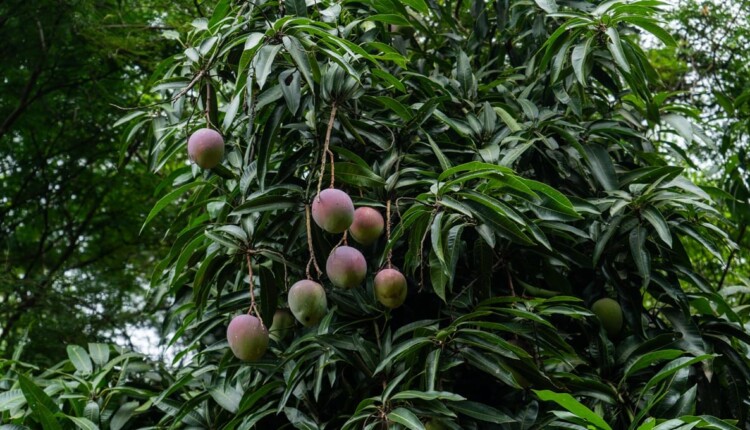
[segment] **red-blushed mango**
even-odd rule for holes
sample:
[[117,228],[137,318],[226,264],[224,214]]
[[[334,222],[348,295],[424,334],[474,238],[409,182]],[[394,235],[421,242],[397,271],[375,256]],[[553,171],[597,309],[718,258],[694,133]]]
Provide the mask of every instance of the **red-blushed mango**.
[[401,306],[405,301],[407,294],[407,283],[405,277],[397,269],[383,269],[375,275],[374,284],[374,289],[375,295],[378,301],[385,306],[392,309]]
[[287,337],[292,331],[294,327],[294,318],[288,310],[282,309],[277,309],[273,317],[273,321],[269,331],[269,336],[277,342],[278,342]]
[[288,295],[288,303],[291,311],[295,318],[305,327],[310,327],[318,324],[327,312],[327,298],[324,288],[319,284],[310,280],[302,280],[295,283],[290,289]]
[[623,325],[623,316],[621,307],[618,302],[610,298],[603,298],[596,301],[592,306],[592,310],[596,315],[610,337],[616,337],[620,332]]
[[382,215],[375,209],[368,207],[360,207],[355,210],[353,222],[349,228],[349,232],[354,240],[363,245],[369,245],[373,243],[382,235],[384,228],[384,220]]
[[353,247],[345,246],[340,246],[333,249],[328,258],[326,264],[326,273],[334,286],[342,288],[352,288],[360,285],[365,278],[367,269],[366,261],[362,253]]
[[255,361],[262,357],[266,351],[269,341],[269,335],[268,331],[259,318],[246,314],[236,316],[232,319],[227,329],[227,339],[230,347],[235,356],[244,361]]
[[313,199],[312,206],[312,217],[316,224],[322,229],[330,233],[341,233],[347,230],[353,222],[354,216],[354,208],[353,203],[349,195],[338,189],[330,188],[322,191]]
[[215,130],[208,128],[203,128],[196,131],[189,137],[188,144],[188,154],[190,159],[203,169],[210,169],[215,167],[222,161],[224,154],[225,146],[223,137]]

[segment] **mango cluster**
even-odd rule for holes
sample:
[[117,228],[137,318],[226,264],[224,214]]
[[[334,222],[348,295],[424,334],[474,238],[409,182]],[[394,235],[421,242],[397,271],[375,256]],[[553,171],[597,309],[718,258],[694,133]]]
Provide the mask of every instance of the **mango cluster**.
[[[335,234],[347,231],[354,240],[363,245],[371,245],[382,235],[385,225],[382,215],[375,209],[368,207],[361,207],[355,210],[353,203],[348,194],[336,188],[330,188],[320,192],[314,199],[312,205],[312,219],[324,231]],[[367,264],[365,258],[360,251],[353,247],[342,245],[333,249],[327,259],[325,268],[326,274],[333,285],[338,288],[349,289],[357,287],[364,281],[367,271]],[[288,301],[293,314],[300,323],[307,327],[317,324],[328,311],[323,287],[314,281],[303,280],[294,284],[289,291]],[[374,280],[375,295],[379,302],[389,308],[396,308],[404,303],[407,291],[406,279],[397,269],[387,268],[377,273]]]
[[[326,293],[322,285],[312,280],[304,279],[293,284],[288,293],[289,311],[280,310],[275,313],[270,332],[258,317],[248,314],[238,315],[231,320],[227,330],[227,340],[234,355],[243,361],[255,361],[263,356],[268,346],[269,337],[279,341],[292,331],[294,324],[292,316],[305,327],[311,327],[319,323],[328,310]],[[373,244],[383,234],[385,223],[382,214],[369,206],[355,209],[351,198],[344,191],[334,188],[322,190],[314,199],[312,205],[312,217],[315,223],[326,232],[336,234],[348,232],[351,238],[365,246]],[[335,287],[349,289],[359,286],[366,279],[367,263],[362,253],[354,247],[343,245],[333,249],[327,259],[325,267],[326,275]],[[225,149],[224,139],[219,132],[209,128],[200,128],[188,138],[188,155],[191,161],[203,169],[212,169],[221,163]],[[376,299],[387,308],[396,308],[404,303],[407,293],[406,278],[397,270],[389,267],[378,272],[373,280]]]

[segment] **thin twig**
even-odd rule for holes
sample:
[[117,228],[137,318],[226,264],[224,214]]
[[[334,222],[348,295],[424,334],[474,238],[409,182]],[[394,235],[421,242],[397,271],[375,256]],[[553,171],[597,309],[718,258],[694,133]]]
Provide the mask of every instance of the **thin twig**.
[[249,279],[249,289],[251,300],[251,304],[248,310],[248,314],[253,315],[253,312],[257,318],[261,321],[261,325],[264,325],[262,318],[261,313],[258,311],[254,293],[254,281],[252,268],[251,261],[251,255],[252,251],[246,251],[246,260],[248,269]]
[[391,199],[389,198],[386,205],[386,237],[389,248],[387,256],[387,265],[388,269],[392,269],[392,244],[390,243],[391,239]]
[[200,70],[195,76],[191,82],[184,88],[172,98],[172,102],[175,102],[193,88],[196,84],[202,77],[205,73],[205,71],[204,70]]
[[347,239],[347,231],[344,231],[344,232],[341,239],[340,240],[334,247],[334,249],[338,248],[340,246],[345,245],[343,246],[348,246]]
[[337,108],[334,101],[331,108],[331,112],[328,124],[324,143],[323,154],[321,158],[321,165],[318,182],[317,190],[317,194],[316,198],[320,198],[319,197],[321,191],[323,175],[324,175],[326,163],[326,154],[330,154],[332,159],[331,174],[331,189],[334,185],[334,178],[333,155],[329,149],[330,141],[331,134],[335,119]]
[[334,188],[335,178],[335,167],[334,156],[333,152],[329,149],[326,149],[327,152],[330,158],[330,168],[331,172],[330,179],[330,188]]
[[210,102],[211,104],[210,95],[210,84],[206,83],[206,101],[205,112],[206,124],[206,128],[211,128],[210,113]]
[[717,289],[717,291],[721,290],[725,281],[726,277],[731,266],[732,261],[737,251],[741,246],[742,241],[747,228],[747,224],[743,224],[738,235],[737,243],[738,247],[733,249],[730,253],[727,259],[726,265],[723,272],[719,283]]
[[305,204],[306,227],[308,248],[310,256],[307,264],[305,273],[308,280],[312,280],[312,277],[310,273],[311,265],[314,265],[319,279],[322,274],[322,272],[317,263],[315,256],[313,247],[312,238],[310,217],[310,204]]

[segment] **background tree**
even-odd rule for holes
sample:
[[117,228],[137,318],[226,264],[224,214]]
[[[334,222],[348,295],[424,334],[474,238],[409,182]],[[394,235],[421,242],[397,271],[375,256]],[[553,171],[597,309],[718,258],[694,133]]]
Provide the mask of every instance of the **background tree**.
[[719,286],[723,294],[744,303],[750,276],[742,262],[747,261],[750,243],[746,232],[750,214],[748,183],[748,132],[750,125],[748,102],[750,98],[750,71],[747,67],[748,58],[742,47],[750,43],[750,29],[744,24],[749,18],[750,2],[743,0],[731,2],[701,2],[686,0],[675,5],[668,17],[680,41],[679,45],[671,48],[651,51],[660,71],[665,71],[671,77],[664,80],[664,89],[671,92],[686,106],[691,106],[691,114],[711,139],[708,145],[703,140],[687,140],[685,144],[686,164],[692,167],[699,182],[721,189],[714,194],[732,223],[727,232],[739,247],[729,251],[725,264],[699,249],[693,251],[700,272]]
[[131,106],[139,102],[144,84],[158,57],[173,54],[175,43],[160,36],[162,31],[178,26],[184,9],[171,5],[169,18],[163,17],[165,2],[9,1],[0,4],[0,36],[5,42],[0,49],[3,60],[0,70],[0,154],[0,257],[0,355],[8,357],[27,332],[30,344],[24,349],[24,360],[49,366],[66,357],[66,344],[95,340],[130,339],[126,328],[153,323],[141,314],[147,287],[147,274],[162,246],[158,243],[163,231],[147,230],[139,236],[139,228],[153,200],[152,195],[157,181],[137,159],[139,143],[131,144],[123,154],[119,154],[120,131],[113,127],[124,112],[114,106]]

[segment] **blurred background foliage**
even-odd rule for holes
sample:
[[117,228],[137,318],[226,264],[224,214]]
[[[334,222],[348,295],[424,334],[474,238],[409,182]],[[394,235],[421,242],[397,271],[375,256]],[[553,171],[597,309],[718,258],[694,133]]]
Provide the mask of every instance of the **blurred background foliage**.
[[179,46],[162,36],[163,30],[179,30],[186,17],[196,12],[190,6],[164,1],[8,1],[0,3],[0,53],[3,59],[0,69],[0,255],[0,355],[7,357],[26,335],[28,344],[23,359],[48,367],[66,357],[66,345],[98,340],[128,342],[133,328],[154,326],[153,314],[143,311],[148,284],[146,275],[165,248],[161,240],[165,230],[157,225],[139,235],[140,226],[152,203],[157,179],[139,159],[139,143],[132,144],[123,155],[118,149],[123,138],[114,126],[127,108],[149,100],[143,90],[160,57],[171,55]]

